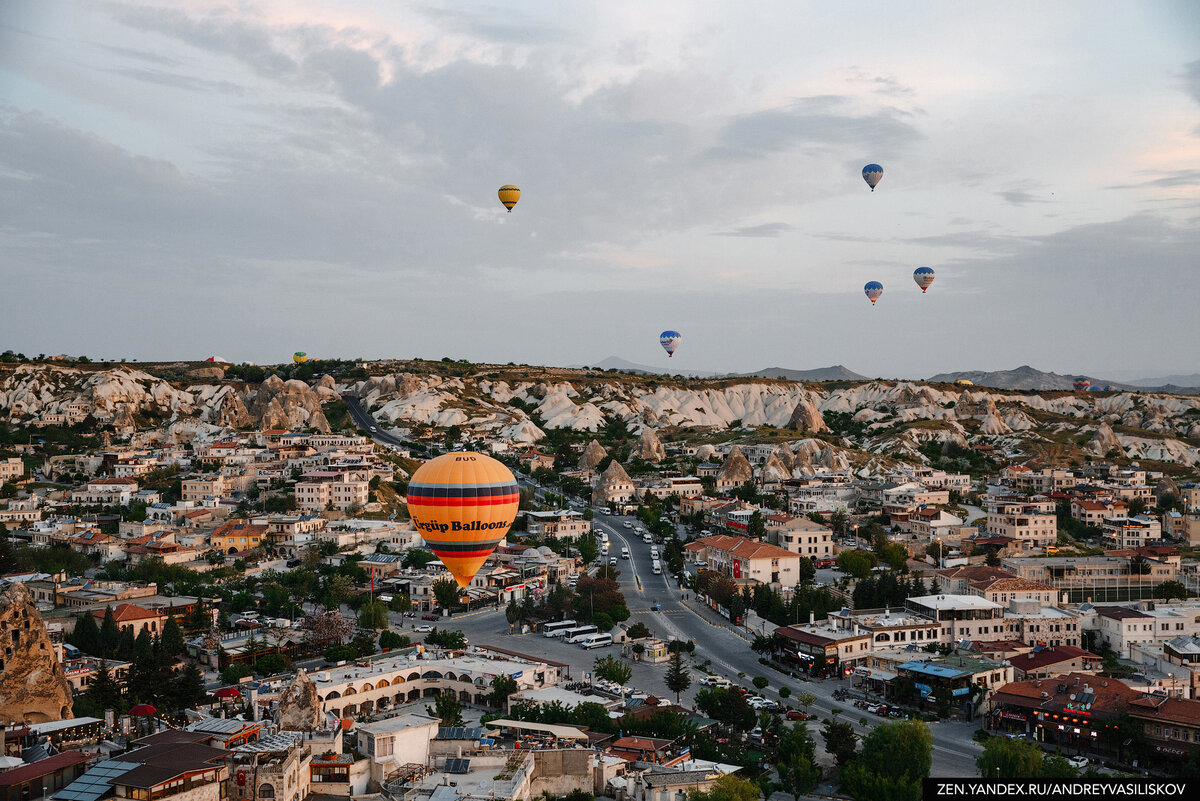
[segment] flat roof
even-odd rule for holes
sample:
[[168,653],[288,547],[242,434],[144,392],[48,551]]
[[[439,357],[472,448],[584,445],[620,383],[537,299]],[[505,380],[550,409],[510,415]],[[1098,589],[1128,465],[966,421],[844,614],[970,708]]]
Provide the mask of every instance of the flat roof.
[[499,719],[484,723],[486,727],[501,728],[509,728],[527,731],[541,732],[549,734],[562,739],[588,740],[587,734],[579,728],[562,725],[536,723],[507,719]]
[[358,730],[373,734],[400,731],[439,723],[438,719],[420,714],[406,714],[400,716],[389,718],[358,726]]
[[989,609],[1004,609],[1003,605],[979,596],[971,595],[940,594],[912,597],[907,599],[912,602],[931,609],[953,609],[966,608]]

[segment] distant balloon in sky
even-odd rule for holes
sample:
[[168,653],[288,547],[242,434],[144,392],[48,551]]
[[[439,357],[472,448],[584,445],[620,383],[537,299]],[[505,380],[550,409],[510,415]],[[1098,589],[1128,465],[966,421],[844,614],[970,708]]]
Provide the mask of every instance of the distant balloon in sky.
[[500,462],[484,454],[453,451],[426,462],[413,474],[407,489],[407,507],[417,530],[430,548],[451,573],[460,587],[467,587],[484,563],[507,533],[518,511],[519,489],[512,472]]
[[935,277],[935,273],[933,269],[928,267],[919,267],[914,272],[913,276],[916,283],[921,289],[924,294],[927,289],[933,282]]
[[883,169],[880,165],[872,163],[865,166],[862,171],[863,178],[870,187],[872,192],[883,176]]
[[308,361],[308,355],[304,352],[295,352],[293,355],[293,359],[294,363],[300,364]]
[[510,213],[519,200],[521,195],[520,189],[513,185],[504,185],[498,191],[498,196],[501,202]]
[[871,302],[874,305],[883,292],[883,285],[877,281],[869,281],[864,287],[864,292]]
[[670,358],[677,348],[682,338],[680,333],[672,330],[667,330],[660,333],[660,343]]
[[1080,378],[1073,382],[1073,386],[1076,391],[1086,391],[1091,385],[1089,380]]

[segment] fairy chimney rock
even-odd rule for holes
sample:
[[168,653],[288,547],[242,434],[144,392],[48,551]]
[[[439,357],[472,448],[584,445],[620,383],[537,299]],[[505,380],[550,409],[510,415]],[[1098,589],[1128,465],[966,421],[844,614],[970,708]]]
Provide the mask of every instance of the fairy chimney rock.
[[276,721],[281,730],[296,731],[310,731],[320,728],[322,723],[321,702],[314,684],[303,669],[299,669],[294,676],[280,691],[276,716]]
[[593,491],[592,502],[594,506],[602,506],[617,502],[627,502],[632,500],[634,492],[633,482],[623,467],[614,459],[603,472]]
[[22,583],[16,583],[0,594],[0,642],[3,648],[0,664],[3,680],[0,684],[0,722],[9,724],[40,723],[70,718],[72,714],[72,689],[58,660],[41,616],[32,598]]
[[666,456],[664,448],[653,429],[647,427],[643,431],[634,448],[633,455],[645,461],[655,463],[662,461]]
[[600,462],[608,455],[606,451],[596,439],[592,439],[588,444],[580,458],[577,467],[581,470],[588,470],[595,469]]
[[721,488],[741,485],[753,480],[753,469],[739,446],[733,446],[722,468],[716,478],[717,487]]

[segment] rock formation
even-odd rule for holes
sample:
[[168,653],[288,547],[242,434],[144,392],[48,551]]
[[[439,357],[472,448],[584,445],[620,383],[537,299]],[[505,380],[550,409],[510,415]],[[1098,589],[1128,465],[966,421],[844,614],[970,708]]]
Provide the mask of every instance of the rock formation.
[[1104,457],[1114,449],[1123,454],[1124,452],[1120,441],[1110,426],[1103,421],[1098,426],[1094,435],[1084,449],[1099,456]]
[[249,410],[261,429],[309,428],[324,433],[329,433],[330,427],[321,409],[321,400],[317,393],[302,381],[294,379],[285,382],[273,374],[262,382],[255,394],[253,403]]
[[818,433],[830,431],[821,413],[811,399],[806,397],[797,403],[791,414],[787,427],[801,432]]
[[280,690],[275,720],[281,730],[298,731],[310,731],[322,728],[323,718],[321,711],[321,702],[314,684],[303,669],[298,669],[295,676]]
[[336,383],[331,375],[326,372],[318,381],[314,386],[313,390],[321,402],[337,401],[341,397],[337,389]]
[[230,428],[243,428],[253,424],[253,420],[239,394],[231,390],[225,394],[216,410],[213,421],[217,425]]
[[761,478],[763,482],[781,482],[791,477],[791,470],[783,464],[778,455],[778,452],[772,452],[763,466],[761,470]]
[[614,458],[601,475],[593,491],[592,502],[593,506],[602,506],[613,502],[630,500],[633,495],[633,483],[625,469]]
[[41,616],[24,584],[16,583],[0,594],[0,640],[4,649],[0,665],[0,721],[11,724],[40,723],[70,718],[72,713],[72,691],[58,660]]
[[1170,476],[1164,476],[1155,487],[1154,494],[1157,503],[1162,501],[1166,496],[1171,495],[1178,499],[1181,495],[1177,484]]
[[739,446],[733,446],[722,468],[716,478],[717,487],[737,486],[753,480],[754,476],[752,467]]
[[608,455],[606,451],[596,439],[592,439],[586,447],[577,464],[578,469],[583,470],[588,470],[595,469],[598,464]]
[[653,429],[647,427],[643,431],[633,449],[633,456],[652,463],[658,463],[666,458],[665,450]]

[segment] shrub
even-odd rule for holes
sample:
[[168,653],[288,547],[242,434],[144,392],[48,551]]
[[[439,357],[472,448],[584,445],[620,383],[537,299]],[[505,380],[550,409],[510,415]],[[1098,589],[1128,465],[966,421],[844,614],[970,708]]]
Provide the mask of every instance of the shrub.
[[765,689],[769,684],[769,680],[765,677],[761,676],[757,676],[753,678],[752,682],[756,689],[760,690]]
[[786,686],[782,686],[779,691],[779,695],[783,698],[788,698],[791,694],[791,689]]

